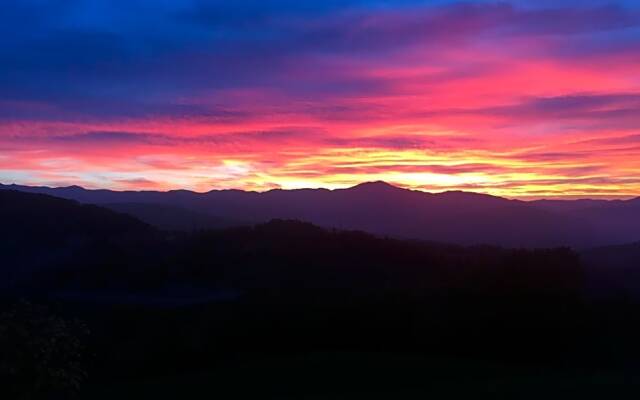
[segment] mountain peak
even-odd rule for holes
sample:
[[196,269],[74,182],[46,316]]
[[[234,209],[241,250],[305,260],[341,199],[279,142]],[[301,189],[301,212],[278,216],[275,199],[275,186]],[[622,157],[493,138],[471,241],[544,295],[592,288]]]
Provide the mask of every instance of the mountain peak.
[[390,184],[384,181],[378,180],[380,181],[375,181],[365,182],[361,183],[350,188],[351,189],[358,189],[379,190],[387,190],[391,189],[398,190],[404,190],[396,186]]

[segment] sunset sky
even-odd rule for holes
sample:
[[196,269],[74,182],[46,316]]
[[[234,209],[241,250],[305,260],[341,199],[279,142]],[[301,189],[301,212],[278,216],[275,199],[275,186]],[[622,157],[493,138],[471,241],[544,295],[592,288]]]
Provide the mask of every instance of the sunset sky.
[[383,180],[405,187],[433,191],[460,189],[511,197],[640,196],[640,1],[533,1],[475,2],[392,0],[210,0],[23,0],[3,2],[0,11],[0,183],[144,190],[189,189],[199,191],[226,188],[258,190],[307,187],[345,188],[364,181]]

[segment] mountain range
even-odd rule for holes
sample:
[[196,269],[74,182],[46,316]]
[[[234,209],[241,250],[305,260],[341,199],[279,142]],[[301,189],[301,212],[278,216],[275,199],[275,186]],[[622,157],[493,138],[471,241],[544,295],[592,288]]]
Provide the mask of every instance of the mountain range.
[[413,290],[493,287],[496,291],[505,283],[514,284],[522,289],[535,285],[546,290],[555,285],[568,290],[579,285],[580,267],[577,254],[566,248],[525,250],[486,246],[463,246],[422,241],[385,238],[359,231],[325,229],[306,222],[279,219],[250,226],[192,232],[170,232],[158,230],[130,216],[98,206],[84,204],[43,194],[0,189],[0,219],[6,222],[0,228],[0,289],[41,293],[80,292],[99,293],[156,290],[162,292],[182,288],[183,295],[199,285],[235,291],[274,289],[284,290],[349,288],[350,293],[375,288]]
[[361,230],[380,235],[398,238],[426,240],[468,245],[485,244],[513,247],[540,247],[567,246],[582,248],[630,243],[640,240],[640,198],[629,200],[552,200],[522,201],[469,192],[454,191],[435,193],[403,189],[384,182],[368,182],[345,189],[328,190],[324,189],[272,190],[265,192],[257,192],[234,190],[215,190],[204,193],[179,190],[165,192],[153,191],[129,191],[89,190],[76,186],[55,188],[12,185],[0,185],[0,189],[46,194],[87,204],[99,205],[134,216],[147,223],[163,229],[187,230],[225,227],[266,222],[272,219],[295,219],[330,228]]

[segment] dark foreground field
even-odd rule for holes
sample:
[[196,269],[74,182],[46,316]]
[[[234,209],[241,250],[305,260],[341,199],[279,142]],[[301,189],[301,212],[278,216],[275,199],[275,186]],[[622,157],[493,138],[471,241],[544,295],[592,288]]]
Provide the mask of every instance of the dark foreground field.
[[481,396],[506,396],[519,399],[553,399],[580,398],[584,399],[623,398],[640,393],[640,377],[637,373],[609,370],[604,366],[597,369],[532,367],[459,359],[430,358],[388,353],[316,353],[280,358],[268,358],[229,362],[201,373],[136,381],[97,382],[89,386],[80,398],[89,400],[108,399],[189,399],[212,398],[237,399],[316,399],[320,400],[349,399],[402,399],[449,398],[466,399]]
[[640,393],[638,326],[634,321],[635,307],[629,305],[626,311],[611,312],[609,308],[560,298],[544,299],[488,298],[460,296],[410,298],[392,293],[354,298],[339,292],[319,295],[311,291],[305,293],[251,294],[198,305],[161,306],[56,302],[54,307],[69,317],[82,319],[90,328],[83,357],[83,366],[88,375],[77,392],[79,399],[189,399],[212,398],[237,399],[418,399],[427,397],[464,399],[484,395],[528,399],[551,398],[620,398]]

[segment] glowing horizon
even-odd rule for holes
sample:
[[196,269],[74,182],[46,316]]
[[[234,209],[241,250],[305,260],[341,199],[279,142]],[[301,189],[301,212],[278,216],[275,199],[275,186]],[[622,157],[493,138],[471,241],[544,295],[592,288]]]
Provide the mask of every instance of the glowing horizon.
[[[466,190],[513,198],[568,197],[630,198],[640,196],[640,9],[635,2],[567,1],[454,2],[334,0],[326,1],[240,1],[236,6],[220,0],[135,0],[125,9],[103,0],[64,3],[42,0],[27,0],[18,5],[4,5],[0,71],[0,183],[136,190],[288,189],[307,187],[344,188],[368,181],[384,181],[406,188],[429,191]],[[35,26],[19,23],[28,15]]]

